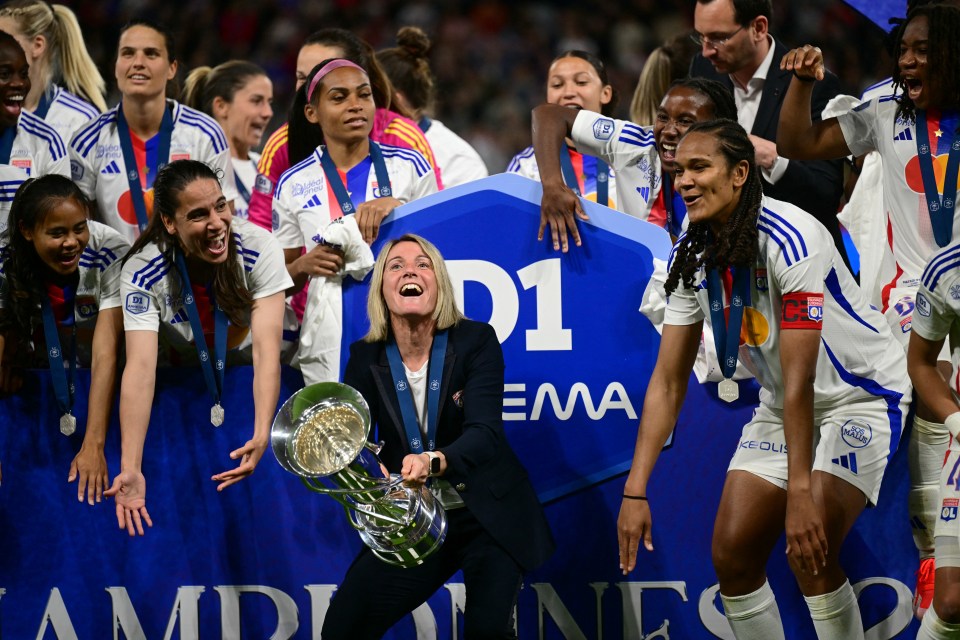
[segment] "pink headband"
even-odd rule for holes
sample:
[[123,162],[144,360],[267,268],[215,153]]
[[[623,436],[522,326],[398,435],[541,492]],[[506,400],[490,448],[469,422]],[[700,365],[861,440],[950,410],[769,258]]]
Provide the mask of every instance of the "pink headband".
[[323,66],[314,76],[308,88],[307,95],[308,102],[311,102],[314,91],[322,78],[334,70],[345,67],[354,68],[367,75],[367,73],[363,68],[347,59],[335,59]]

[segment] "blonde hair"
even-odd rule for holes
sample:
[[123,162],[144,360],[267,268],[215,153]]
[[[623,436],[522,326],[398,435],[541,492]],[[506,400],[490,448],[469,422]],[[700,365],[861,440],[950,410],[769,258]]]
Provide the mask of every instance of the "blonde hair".
[[657,47],[649,56],[640,74],[637,85],[630,104],[630,117],[633,122],[642,126],[651,126],[655,123],[656,117],[661,101],[672,81],[672,60],[670,54],[662,47]]
[[40,67],[41,79],[44,90],[54,81],[62,81],[67,90],[90,102],[101,112],[107,109],[104,97],[106,83],[85,47],[83,35],[75,14],[68,7],[58,4],[53,5],[37,0],[15,0],[0,8],[0,16],[14,19],[24,37],[31,40],[38,36],[46,38],[47,49]]
[[370,329],[363,339],[366,343],[384,342],[388,339],[390,331],[390,317],[382,291],[384,273],[388,256],[393,247],[402,242],[413,242],[419,245],[424,254],[428,257],[432,264],[438,288],[437,301],[433,316],[438,331],[455,326],[465,317],[457,307],[452,283],[443,258],[439,251],[431,242],[420,236],[413,234],[405,234],[384,244],[375,263],[368,296],[367,307]]

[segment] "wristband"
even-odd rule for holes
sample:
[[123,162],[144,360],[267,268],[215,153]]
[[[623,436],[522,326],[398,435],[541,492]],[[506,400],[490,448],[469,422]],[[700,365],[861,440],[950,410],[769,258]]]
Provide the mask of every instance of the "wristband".
[[950,414],[945,420],[944,424],[953,438],[957,438],[960,433],[960,411]]
[[802,77],[798,75],[796,69],[793,69],[792,72],[794,77],[800,81],[807,83],[811,83],[816,82],[816,78],[810,78]]
[[[648,498],[646,496],[634,495],[623,494],[622,497],[623,499],[636,500],[644,501],[648,501]],[[960,416],[960,412],[954,415]],[[958,423],[960,423],[960,418],[958,418]]]

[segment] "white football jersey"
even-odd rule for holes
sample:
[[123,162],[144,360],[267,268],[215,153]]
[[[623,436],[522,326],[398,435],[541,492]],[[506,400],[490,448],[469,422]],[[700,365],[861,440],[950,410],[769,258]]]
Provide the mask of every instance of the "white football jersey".
[[[898,119],[896,96],[886,95],[867,101],[837,118],[849,149],[855,156],[878,150],[882,160],[883,211],[883,255],[874,291],[868,292],[871,302],[884,311],[899,301],[892,294],[903,288],[911,293],[919,284],[921,275],[930,257],[940,249],[935,241],[919,168],[916,137],[916,124]],[[933,149],[934,162],[945,167],[948,151],[942,148],[945,142],[949,146],[950,133],[945,125],[940,132],[940,119],[931,117],[928,123],[931,144],[938,145],[941,149]],[[960,216],[954,216],[953,240],[960,239]],[[942,196],[944,171],[939,171],[938,190]]]
[[[143,330],[159,332],[174,350],[189,359],[196,359],[193,333],[184,303],[185,292],[175,264],[160,252],[156,244],[148,244],[142,251],[131,256],[123,266],[120,285],[120,294],[123,307],[124,325],[126,331]],[[292,282],[287,272],[282,251],[270,233],[246,221],[235,218],[231,225],[231,234],[237,246],[237,262],[242,269],[243,281],[254,300],[264,298],[292,287]],[[235,327],[231,325],[227,344],[231,349],[247,342],[248,327]]]
[[916,296],[916,307],[913,314],[912,329],[920,336],[931,341],[937,341],[949,337],[949,341],[953,371],[950,383],[952,389],[960,393],[960,311],[960,242],[956,242],[934,254],[922,275],[921,283]]
[[[70,169],[73,179],[89,198],[96,201],[99,221],[112,227],[133,242],[139,234],[138,222],[129,190],[129,184],[117,129],[117,115],[120,104],[78,129],[70,144]],[[218,175],[224,195],[228,202],[235,200],[237,195],[229,149],[226,138],[218,123],[207,115],[168,99],[168,108],[172,109],[173,125],[169,161],[191,159],[205,163]],[[152,189],[147,189],[146,200],[152,203]]]
[[433,150],[437,164],[440,168],[443,185],[447,188],[484,178],[489,175],[486,165],[480,155],[468,142],[437,120],[431,118],[429,127],[424,133],[425,137]]
[[6,229],[10,208],[18,188],[28,178],[51,174],[70,176],[67,148],[63,140],[51,126],[30,112],[22,111],[17,124],[17,132],[13,142],[9,164],[0,164],[0,234]]
[[[322,145],[307,158],[284,172],[278,181],[273,200],[273,231],[283,249],[305,247],[308,252],[318,243],[318,230],[325,227],[333,219],[341,217],[340,206],[327,182],[321,163],[321,156],[325,149]],[[436,192],[437,187],[433,169],[422,155],[416,151],[381,143],[380,147],[389,177],[393,197],[405,203]],[[365,165],[361,164],[347,172],[346,189],[356,201],[351,185],[356,185],[363,193],[360,203],[379,197],[379,187],[372,161]]]
[[595,112],[581,110],[575,119],[571,137],[580,152],[596,156],[607,162],[616,173],[616,193],[617,209],[642,220],[647,220],[662,188],[662,171],[652,127],[642,127],[627,121],[613,119]]
[[65,143],[69,143],[76,131],[85,124],[101,114],[96,107],[63,88],[53,84],[47,91],[47,98],[51,103],[43,120],[56,130]]
[[[827,230],[814,218],[791,204],[764,197],[758,218],[759,254],[750,274],[750,297],[745,307],[738,358],[762,384],[761,402],[777,410],[782,409],[784,388],[779,343],[781,330],[816,328],[821,331],[821,345],[816,372],[814,405],[817,409],[842,405],[847,402],[873,397],[884,398],[892,408],[911,390],[904,352],[895,342],[887,323],[879,312],[870,306],[842,261]],[[668,299],[664,324],[689,325],[709,317],[710,309],[705,270],[700,269],[692,289],[681,285]],[[729,306],[729,293],[725,293],[724,305]]]

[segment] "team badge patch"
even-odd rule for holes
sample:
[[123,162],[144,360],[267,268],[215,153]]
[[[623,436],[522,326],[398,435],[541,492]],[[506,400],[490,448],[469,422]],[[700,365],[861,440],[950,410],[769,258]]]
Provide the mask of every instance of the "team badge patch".
[[849,446],[857,449],[866,447],[872,441],[872,428],[868,423],[858,420],[849,420],[841,426],[841,435],[844,442]]
[[808,315],[810,319],[816,322],[822,322],[823,316],[823,296],[810,296],[808,298],[807,305]]
[[254,185],[255,192],[256,191],[269,196],[272,192],[273,183],[267,176],[258,173]]
[[612,136],[615,130],[615,125],[613,120],[608,118],[598,118],[593,125],[593,133],[595,138],[599,140],[609,140]]
[[954,498],[945,498],[942,503],[940,518],[943,522],[948,522],[957,518],[958,510],[958,505],[960,505],[960,499]]
[[769,287],[767,274],[767,270],[764,268],[758,268],[755,272],[755,286],[758,292],[764,292],[768,291]]
[[76,314],[82,318],[89,318],[97,314],[97,307],[95,298],[92,296],[77,296],[75,300]]
[[894,309],[900,318],[899,322],[902,333],[910,333],[912,326],[912,315],[915,305],[912,296],[904,296],[894,304]]
[[960,300],[960,284],[955,284],[950,287],[950,294],[952,299],[956,300]]
[[28,176],[31,175],[32,164],[32,160],[29,158],[18,158],[10,160],[10,164],[26,172]]
[[823,317],[823,297],[822,293],[795,292],[783,295],[782,304],[781,329],[821,329]]
[[921,316],[930,317],[931,313],[931,307],[930,302],[922,293],[918,292],[916,302],[916,307]]
[[145,295],[137,292],[130,292],[127,296],[125,303],[126,310],[135,315],[138,315],[144,313],[149,310],[150,306],[149,298]]

